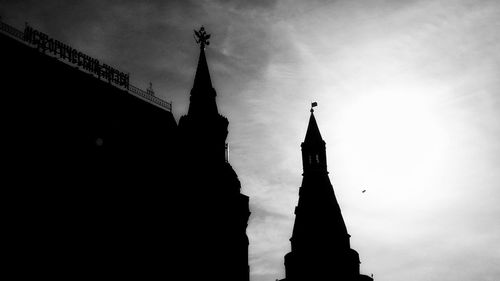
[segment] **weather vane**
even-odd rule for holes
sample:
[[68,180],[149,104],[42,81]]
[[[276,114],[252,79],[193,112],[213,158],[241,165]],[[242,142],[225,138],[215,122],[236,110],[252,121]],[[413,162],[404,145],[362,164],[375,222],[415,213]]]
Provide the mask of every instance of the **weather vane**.
[[204,47],[210,44],[209,43],[208,39],[209,39],[211,35],[206,33],[206,32],[203,26],[202,25],[199,31],[194,30],[195,35],[196,35],[195,39],[196,43],[200,44],[200,48],[202,49],[206,48]]
[[312,102],[311,105],[311,110],[310,111],[311,113],[315,111],[314,110],[313,108],[317,106],[317,102]]

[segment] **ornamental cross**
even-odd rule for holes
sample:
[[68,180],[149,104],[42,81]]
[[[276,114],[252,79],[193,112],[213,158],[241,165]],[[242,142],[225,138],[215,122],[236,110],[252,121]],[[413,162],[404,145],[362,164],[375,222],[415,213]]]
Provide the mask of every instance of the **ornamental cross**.
[[211,35],[206,33],[204,28],[202,25],[199,31],[194,30],[196,37],[195,39],[196,43],[200,44],[200,48],[204,49],[205,47],[205,46],[209,45],[209,43],[208,39],[209,39]]

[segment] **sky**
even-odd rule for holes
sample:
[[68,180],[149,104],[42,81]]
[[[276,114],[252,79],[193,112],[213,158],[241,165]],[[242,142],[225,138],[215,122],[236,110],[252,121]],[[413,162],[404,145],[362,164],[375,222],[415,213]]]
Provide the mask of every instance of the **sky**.
[[382,281],[466,280],[493,281],[500,277],[500,0],[339,0],[335,1],[261,0],[140,1],[94,0],[72,1],[0,1],[0,15],[4,21],[22,30],[25,22],[57,39],[130,74],[131,84],[145,89],[151,81],[157,96],[172,102],[175,120],[186,114],[199,51],[193,37],[193,30],[203,25],[212,36],[206,53],[220,113],[229,118],[230,161],[242,184],[242,192],[250,197],[251,215],[247,232],[250,240],[249,259],[252,281],[272,281],[284,277],[283,256],[291,249],[289,244],[302,174],[300,147],[306,132],[311,102],[316,101],[315,115],[327,148],[329,174],[351,238],[351,247],[360,253],[361,272]]

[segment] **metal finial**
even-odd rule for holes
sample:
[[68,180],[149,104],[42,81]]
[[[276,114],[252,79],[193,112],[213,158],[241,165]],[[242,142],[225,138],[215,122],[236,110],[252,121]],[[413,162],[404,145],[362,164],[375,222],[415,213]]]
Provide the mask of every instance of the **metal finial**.
[[149,86],[146,91],[148,92],[146,93],[153,95],[154,97],[154,92],[152,84],[152,82],[149,82]]
[[203,26],[202,25],[199,31],[194,30],[195,36],[196,36],[195,39],[196,43],[200,44],[200,48],[203,49],[204,49],[206,45],[207,47],[209,44],[208,38],[209,39],[211,35],[206,33],[206,32]]
[[314,111],[314,109],[313,108],[317,106],[317,102],[312,102],[311,104],[311,108],[310,112],[313,113]]

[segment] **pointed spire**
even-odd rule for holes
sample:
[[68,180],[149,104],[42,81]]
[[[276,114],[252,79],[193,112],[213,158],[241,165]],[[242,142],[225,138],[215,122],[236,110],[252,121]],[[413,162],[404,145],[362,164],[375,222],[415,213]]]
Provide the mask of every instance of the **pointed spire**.
[[316,121],[313,113],[314,111],[313,107],[317,106],[317,102],[313,102],[311,105],[311,109],[310,111],[311,113],[307,130],[305,138],[304,143],[320,143],[324,142],[322,138]]
[[206,34],[204,27],[202,26],[199,31],[194,31],[196,36],[195,37],[196,43],[200,44],[200,54],[191,94],[189,110],[188,114],[193,115],[213,115],[218,113],[217,105],[215,100],[216,94],[215,90],[212,85],[209,69],[205,53],[205,46],[209,45],[210,34]]
[[[208,65],[205,54],[204,48],[201,48],[200,49],[200,54],[197,68],[194,81],[193,88],[206,89],[210,89],[213,87],[211,81]],[[200,44],[200,48],[203,45],[201,44]]]

